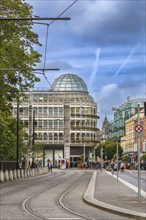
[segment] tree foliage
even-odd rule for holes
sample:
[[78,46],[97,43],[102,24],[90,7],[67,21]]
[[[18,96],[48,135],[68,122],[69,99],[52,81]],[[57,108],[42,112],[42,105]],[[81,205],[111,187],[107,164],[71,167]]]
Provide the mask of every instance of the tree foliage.
[[[0,38],[0,84],[1,85],[0,92],[1,101],[0,108],[6,110],[6,107],[11,99],[16,96],[18,92],[18,88],[21,90],[25,90],[33,86],[35,82],[39,80],[31,70],[40,60],[40,54],[32,48],[35,45],[40,45],[38,41],[38,35],[33,32],[32,29],[33,24],[32,21],[24,20],[25,21],[16,20],[18,21],[13,20],[7,21],[9,20],[0,20],[0,27],[1,31]],[[1,12],[1,17],[17,18],[22,17],[26,18],[28,17],[32,17],[32,7],[28,5],[28,4],[21,0],[1,0],[0,8]]]
[[142,155],[141,159],[145,161],[146,161],[146,153]]
[[[104,161],[106,159],[111,160],[114,156],[116,153],[117,147],[117,143],[111,140],[108,140],[108,141],[101,143],[96,150],[96,155],[100,157],[101,157],[101,147],[103,150],[103,157]],[[120,157],[121,155],[123,151],[123,150],[119,144],[118,145],[118,152]]]
[[[17,145],[17,131],[16,133],[17,127],[16,129],[17,124],[16,119],[15,119],[10,115],[6,114],[8,113],[0,112],[0,160],[3,160],[16,159]],[[24,131],[23,131],[22,127],[20,127],[19,134],[19,159],[25,152],[26,154],[26,147],[24,143],[23,142]]]
[[[33,22],[29,20],[0,20],[0,79],[0,147],[1,159],[16,159],[16,121],[11,115],[11,101],[15,98],[19,98],[19,91],[26,91],[28,88],[33,87],[35,82],[39,81],[39,80],[31,69],[35,67],[40,60],[40,55],[35,49],[34,51],[34,46],[40,46],[38,39],[38,35],[34,33],[32,29],[33,25]],[[17,18],[21,17],[26,18],[32,17],[32,7],[23,0],[1,0],[0,5],[0,18]],[[20,127],[19,136],[19,147],[20,157],[24,149],[25,151],[25,146],[21,137],[25,135],[23,131]]]

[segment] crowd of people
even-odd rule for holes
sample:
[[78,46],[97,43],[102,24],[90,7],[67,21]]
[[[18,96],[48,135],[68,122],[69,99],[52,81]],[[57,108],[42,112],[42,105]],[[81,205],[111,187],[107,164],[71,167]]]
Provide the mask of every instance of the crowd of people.
[[31,160],[33,161],[27,160],[25,158],[23,159],[18,162],[18,168],[21,169],[22,169],[37,168],[42,167],[42,160]]

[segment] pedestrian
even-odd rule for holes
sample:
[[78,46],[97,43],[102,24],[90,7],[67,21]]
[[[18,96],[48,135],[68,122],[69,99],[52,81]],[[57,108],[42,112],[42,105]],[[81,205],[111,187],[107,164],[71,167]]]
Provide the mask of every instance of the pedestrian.
[[68,169],[69,165],[69,163],[66,159],[66,169]]
[[114,173],[115,163],[112,161],[110,165],[112,172],[112,176]]
[[124,163],[122,162],[120,166],[121,172],[124,172]]
[[48,168],[48,172],[51,172],[52,174],[52,165],[51,161],[48,161],[48,166],[47,164]]

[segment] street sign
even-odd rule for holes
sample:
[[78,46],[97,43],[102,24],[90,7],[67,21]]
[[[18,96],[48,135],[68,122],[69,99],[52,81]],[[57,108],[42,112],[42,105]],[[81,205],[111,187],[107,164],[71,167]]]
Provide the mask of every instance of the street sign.
[[143,126],[139,124],[138,123],[135,127],[135,137],[137,138],[141,138],[143,135]]

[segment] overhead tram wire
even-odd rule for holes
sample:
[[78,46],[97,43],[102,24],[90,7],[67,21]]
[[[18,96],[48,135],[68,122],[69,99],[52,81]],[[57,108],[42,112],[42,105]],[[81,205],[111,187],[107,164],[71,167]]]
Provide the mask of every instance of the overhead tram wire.
[[[78,0],[76,0],[66,8],[62,13],[57,16],[57,19],[55,19],[51,22],[48,24],[49,23],[44,24],[46,23],[42,23],[43,25],[47,25],[46,40],[45,50],[44,63],[44,69],[43,73],[44,77],[47,81],[49,84],[50,85],[51,85],[49,81],[46,76],[45,72],[46,62],[47,49],[48,43],[48,36],[49,26],[53,24],[56,20],[60,18],[61,16],[62,15],[74,5]],[[38,22],[33,22],[37,24],[37,23],[40,24]]]
[[[62,13],[57,16],[57,18],[61,18],[59,17],[64,14],[67,10],[73,6],[78,0],[75,0],[72,4],[67,7]],[[54,24],[55,20],[53,20],[53,21],[48,24],[51,25],[52,25],[53,22]]]

